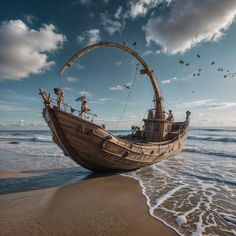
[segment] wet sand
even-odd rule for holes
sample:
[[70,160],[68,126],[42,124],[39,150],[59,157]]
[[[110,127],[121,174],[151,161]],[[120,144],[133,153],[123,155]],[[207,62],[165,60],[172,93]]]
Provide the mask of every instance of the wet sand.
[[176,235],[176,233],[149,215],[145,199],[141,192],[141,189],[137,181],[130,178],[116,175],[110,176],[96,177],[83,180],[79,183],[65,186],[27,192],[0,195],[0,223],[1,235],[17,235],[21,236],[34,235],[80,235],[78,236],[89,235],[144,235],[167,236]]
[[0,179],[15,178],[23,178],[28,177],[41,175],[40,173],[24,172],[0,172]]

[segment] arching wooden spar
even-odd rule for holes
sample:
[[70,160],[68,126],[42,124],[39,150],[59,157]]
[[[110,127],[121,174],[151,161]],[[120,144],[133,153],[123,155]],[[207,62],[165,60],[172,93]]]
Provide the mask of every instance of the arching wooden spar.
[[[128,170],[132,170],[158,162],[176,154],[182,150],[187,134],[189,126],[189,118],[190,112],[187,112],[186,120],[182,122],[174,122],[172,111],[169,111],[169,115],[166,119],[163,107],[163,100],[161,96],[160,90],[155,77],[152,71],[142,58],[133,50],[124,45],[111,42],[102,42],[87,47],[81,50],[70,59],[61,70],[61,74],[78,59],[85,54],[94,49],[101,47],[111,47],[118,48],[132,55],[142,64],[143,68],[140,72],[148,75],[154,90],[156,99],[155,104],[155,109],[149,109],[148,116],[144,121],[144,127],[132,126],[132,134],[121,136],[117,136],[111,133],[102,125],[93,123],[94,114],[89,113],[87,106],[87,99],[85,106],[79,111],[71,107],[63,102],[64,98],[63,91],[59,88],[55,89],[57,97],[57,103],[55,104],[50,97],[50,94],[47,94],[40,88],[40,94],[43,98],[45,107],[43,111],[43,116],[52,132],[53,140],[63,151],[70,158],[82,166],[89,169],[99,171]],[[87,117],[92,115],[92,119]],[[82,112],[86,115],[82,116]]]
[[133,56],[141,63],[143,67],[142,72],[143,70],[143,73],[147,74],[150,79],[155,95],[155,118],[158,119],[163,119],[164,117],[163,99],[161,95],[160,89],[157,83],[157,80],[153,72],[139,54],[130,48],[122,44],[111,42],[99,42],[101,43],[94,44],[82,49],[73,56],[63,67],[60,72],[61,75],[63,75],[66,69],[76,62],[75,61],[82,57],[84,55],[95,49],[103,47],[111,47],[120,49],[128,53]]

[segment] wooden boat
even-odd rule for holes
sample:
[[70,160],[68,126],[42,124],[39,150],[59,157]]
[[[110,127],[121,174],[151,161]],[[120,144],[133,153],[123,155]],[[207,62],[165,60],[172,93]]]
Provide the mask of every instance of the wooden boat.
[[[104,125],[98,125],[93,122],[93,118],[88,120],[88,115],[95,116],[86,110],[80,112],[80,115],[75,115],[75,110],[62,102],[63,95],[58,94],[57,106],[47,93],[41,89],[39,94],[43,97],[45,107],[43,111],[43,116],[52,132],[53,140],[63,151],[66,156],[68,156],[78,164],[88,169],[98,171],[134,170],[163,160],[180,152],[184,144],[187,134],[189,126],[189,121],[190,111],[186,112],[186,120],[182,122],[174,122],[172,114],[166,118],[163,106],[163,99],[155,76],[153,72],[141,57],[132,49],[122,44],[110,42],[102,42],[87,47],[81,50],[72,57],[64,66],[61,71],[61,74],[79,58],[90,51],[102,47],[111,47],[120,49],[130,54],[136,58],[143,67],[140,71],[141,74],[147,75],[151,82],[155,94],[154,105],[154,109],[149,109],[147,118],[143,120],[144,124],[143,128],[135,127],[131,135],[121,136],[117,136],[105,129]],[[86,114],[85,118],[82,114]],[[68,112],[68,106],[70,109]]]

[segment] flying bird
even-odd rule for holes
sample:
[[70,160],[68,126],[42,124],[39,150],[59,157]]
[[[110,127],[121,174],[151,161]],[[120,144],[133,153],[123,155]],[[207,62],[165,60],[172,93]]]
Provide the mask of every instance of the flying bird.
[[126,85],[124,85],[122,86],[128,89],[130,89],[130,87]]
[[179,62],[179,64],[184,64],[184,61],[181,59]]

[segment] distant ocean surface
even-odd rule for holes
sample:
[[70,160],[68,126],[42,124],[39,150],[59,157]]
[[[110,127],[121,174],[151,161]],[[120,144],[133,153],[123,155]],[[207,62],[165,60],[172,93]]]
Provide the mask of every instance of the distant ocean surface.
[[[137,179],[141,185],[143,193],[146,197],[151,215],[177,231],[181,235],[225,235],[229,236],[236,235],[236,128],[192,128],[189,133],[186,144],[182,153],[170,159],[154,165],[146,167],[136,171],[126,173],[125,175]],[[82,176],[91,175],[90,171],[81,168],[77,168],[78,165],[63,155],[62,151],[52,142],[50,131],[0,131],[0,171],[14,171],[18,172],[31,171],[47,172],[49,174],[45,177],[33,177],[26,179],[12,179],[0,180],[0,194],[18,192],[17,185],[26,191],[45,187],[56,186],[60,180],[62,184],[78,181]],[[117,134],[126,133],[129,131],[111,131]]]

